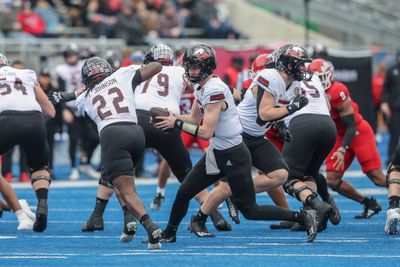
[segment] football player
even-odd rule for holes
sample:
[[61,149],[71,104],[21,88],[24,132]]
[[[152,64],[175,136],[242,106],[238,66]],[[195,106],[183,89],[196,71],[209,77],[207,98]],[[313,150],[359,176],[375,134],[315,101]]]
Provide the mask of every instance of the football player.
[[[308,241],[312,242],[316,236],[316,216],[315,211],[295,212],[268,205],[259,206],[256,201],[253,181],[251,175],[251,169],[252,161],[250,153],[245,144],[241,135],[243,131],[237,111],[235,107],[233,97],[228,86],[222,82],[220,78],[212,75],[217,63],[214,49],[204,44],[198,44],[189,47],[186,51],[183,60],[186,76],[194,86],[196,99],[189,115],[174,116],[171,112],[168,117],[157,117],[163,120],[155,124],[159,129],[166,130],[172,128],[177,128],[194,136],[210,140],[210,146],[206,153],[194,167],[180,186],[174,201],[168,224],[162,235],[163,242],[176,242],[176,232],[181,221],[186,214],[191,198],[224,176],[231,189],[235,203],[245,218],[252,220],[272,220],[281,219],[302,222],[308,224]],[[190,230],[200,237],[212,237],[205,225],[209,213],[204,213],[201,208],[198,213],[191,217]],[[285,108],[282,116],[289,114],[289,109],[294,113],[293,107]],[[265,130],[257,128],[263,136]],[[254,124],[256,122],[257,112],[255,112]],[[255,140],[254,145],[260,140]],[[284,90],[286,85],[282,84]]]
[[375,185],[382,187],[386,186],[386,178],[382,171],[380,157],[376,146],[374,134],[372,129],[368,122],[360,115],[358,105],[352,100],[348,89],[344,84],[334,80],[334,67],[330,62],[322,59],[314,59],[309,66],[310,70],[320,77],[323,86],[330,101],[331,111],[331,115],[336,125],[337,130],[336,143],[326,159],[326,163],[327,181],[330,188],[340,194],[364,205],[364,209],[362,213],[354,217],[357,219],[367,219],[381,211],[381,207],[375,199],[364,196],[343,179],[343,175],[350,165],[356,156],[362,168],[362,170]]
[[44,116],[55,117],[55,109],[37,82],[37,78],[34,71],[26,69],[16,69],[9,66],[9,61],[5,55],[0,54],[0,87],[2,97],[0,99],[0,123],[4,126],[0,128],[0,155],[15,145],[21,145],[26,154],[29,170],[31,174],[31,182],[32,186],[35,191],[38,202],[36,212],[36,219],[32,229],[37,232],[42,232],[46,229],[47,225],[48,205],[47,207],[48,190],[51,180],[51,175],[48,166],[48,150],[46,136],[46,128]]
[[387,173],[388,198],[389,206],[387,212],[386,224],[384,229],[386,233],[392,235],[400,233],[400,210],[399,206],[400,196],[400,144],[396,148],[395,153],[389,165]]
[[85,86],[85,92],[79,91],[75,94],[80,94],[77,98],[75,103],[80,114],[89,116],[96,124],[100,138],[101,152],[101,163],[103,167],[103,176],[119,193],[130,212],[137,218],[147,231],[149,240],[149,249],[159,249],[161,246],[159,242],[161,233],[160,229],[150,218],[136,192],[133,176],[135,165],[144,152],[145,140],[143,129],[138,125],[135,104],[135,90],[140,83],[151,78],[161,70],[161,65],[157,63],[151,63],[142,68],[128,67],[121,68],[114,72],[111,66],[104,58],[93,57],[86,60],[82,68],[82,81]]

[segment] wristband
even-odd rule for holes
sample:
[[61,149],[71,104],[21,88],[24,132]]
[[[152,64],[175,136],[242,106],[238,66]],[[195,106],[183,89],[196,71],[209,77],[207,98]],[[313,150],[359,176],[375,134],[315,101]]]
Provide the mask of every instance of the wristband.
[[199,126],[188,122],[185,122],[179,119],[176,119],[175,124],[174,122],[174,127],[179,129],[195,137],[197,137]]

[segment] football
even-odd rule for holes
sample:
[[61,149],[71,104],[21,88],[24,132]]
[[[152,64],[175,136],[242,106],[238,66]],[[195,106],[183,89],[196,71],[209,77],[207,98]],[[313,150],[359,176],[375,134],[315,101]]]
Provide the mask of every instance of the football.
[[150,110],[150,115],[153,123],[157,123],[161,121],[158,119],[156,119],[156,117],[161,116],[167,117],[169,114],[168,110],[164,109],[166,108],[156,107],[152,107]]

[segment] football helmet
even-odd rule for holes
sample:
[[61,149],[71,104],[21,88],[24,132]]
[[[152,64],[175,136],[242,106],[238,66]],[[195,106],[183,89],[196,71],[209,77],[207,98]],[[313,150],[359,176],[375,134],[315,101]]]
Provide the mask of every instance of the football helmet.
[[[206,78],[213,73],[217,66],[217,61],[215,52],[213,48],[208,45],[204,44],[196,44],[189,47],[185,52],[183,58],[182,66],[184,67],[185,71],[185,75],[191,83],[198,83]],[[191,76],[189,73],[189,67],[200,67],[200,72],[198,76]]]
[[145,54],[143,64],[147,64],[151,62],[158,62],[163,65],[173,65],[174,57],[174,53],[172,49],[168,46],[164,44],[156,44],[151,47]]
[[251,66],[251,72],[252,76],[256,76],[254,75],[261,70],[265,69],[266,67],[267,57],[268,59],[269,54],[265,53],[257,56],[254,60]]
[[329,89],[332,85],[333,81],[333,76],[334,68],[333,64],[329,61],[319,58],[318,59],[314,59],[308,67],[309,70],[318,75],[325,90]]
[[8,59],[4,54],[0,53],[0,67],[4,66],[8,66],[10,64]]
[[312,61],[305,48],[299,45],[292,44],[288,45],[284,48],[279,49],[276,61],[276,69],[283,71],[297,81],[307,80],[311,80],[312,76],[312,72],[306,69],[305,63],[308,63]]
[[87,59],[84,64],[82,68],[82,83],[89,89],[93,88],[95,85],[99,83],[111,74],[112,74],[113,70],[110,64],[105,59],[98,57],[92,57],[88,59]]

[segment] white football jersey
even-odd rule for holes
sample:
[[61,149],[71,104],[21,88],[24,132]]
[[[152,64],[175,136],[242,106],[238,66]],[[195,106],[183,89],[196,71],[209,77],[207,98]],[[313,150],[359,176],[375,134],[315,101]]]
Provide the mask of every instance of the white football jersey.
[[181,66],[163,66],[161,72],[154,76],[150,79],[141,83],[137,88],[135,92],[136,108],[149,111],[153,107],[157,107],[166,108],[174,114],[180,114],[180,103],[184,88],[184,84],[183,75],[185,71]]
[[276,69],[264,69],[257,74],[252,83],[245,94],[243,101],[238,105],[238,111],[243,128],[245,133],[256,137],[263,136],[271,124],[258,121],[257,100],[252,91],[253,87],[257,85],[259,90],[264,90],[270,93],[274,98],[275,106],[285,106],[289,104],[298,93],[300,89],[300,82],[295,81],[286,89],[286,83]]
[[225,101],[227,105],[227,109],[225,111],[221,111],[219,119],[215,129],[214,135],[210,140],[211,145],[218,150],[224,150],[240,144],[242,141],[242,129],[232,94],[228,86],[218,77],[214,77],[205,82],[207,83],[200,88],[199,85],[195,85],[195,94],[196,100],[201,111],[204,115],[204,110],[207,104],[212,104],[221,101]]
[[284,118],[285,124],[288,126],[290,122],[294,117],[304,114],[317,114],[330,116],[330,113],[326,99],[325,92],[322,85],[318,75],[313,75],[312,80],[307,82],[308,81],[301,81],[301,93],[307,97],[309,101],[308,105],[297,111],[291,115]]
[[25,69],[17,69],[9,66],[5,66],[0,68],[0,112],[9,110],[16,111],[38,111],[43,112],[39,104],[36,99],[35,91],[34,87],[37,82],[37,78],[36,74],[33,70]]
[[[83,87],[82,81],[82,77],[81,73],[82,71],[82,67],[85,61],[84,60],[80,60],[77,64],[73,65],[70,65],[66,63],[57,66],[55,70],[57,77],[60,77],[65,83],[65,91],[68,93],[73,92],[82,87]],[[75,101],[71,101],[64,103],[69,107],[74,108],[75,106]]]
[[111,124],[119,122],[132,122],[137,123],[137,119],[135,103],[135,98],[131,82],[136,72],[137,68],[134,66],[120,68],[88,92],[84,92],[77,98],[76,103],[79,111],[83,116],[85,112],[96,124],[99,134],[104,127]]

